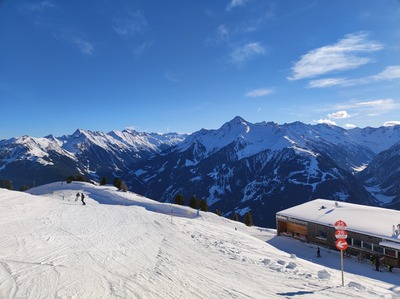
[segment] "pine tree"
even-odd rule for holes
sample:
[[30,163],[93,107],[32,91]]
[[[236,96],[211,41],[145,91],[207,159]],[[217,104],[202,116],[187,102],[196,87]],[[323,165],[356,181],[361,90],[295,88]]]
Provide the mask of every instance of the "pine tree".
[[77,181],[83,182],[87,182],[86,178],[82,175],[78,175],[76,178]]
[[67,182],[67,183],[71,183],[71,182],[76,180],[75,176],[71,175],[69,177],[68,175]]
[[100,184],[102,186],[107,184],[107,178],[106,177],[102,177]]
[[222,216],[222,213],[218,208],[215,213],[219,216]]
[[4,188],[9,190],[13,190],[13,186],[11,182],[11,181],[3,179],[0,179],[0,188]]
[[200,200],[199,205],[200,210],[206,212],[208,211],[208,205],[205,199],[204,198]]
[[120,188],[118,189],[124,191],[122,192],[127,192],[128,190],[128,188],[125,182],[121,181]]
[[240,220],[239,219],[238,215],[236,212],[233,216],[233,220],[236,221]]
[[122,182],[120,178],[114,178],[113,183],[113,184],[119,191],[121,188],[121,186]]
[[29,190],[30,188],[28,185],[24,185],[20,187],[19,190],[19,191],[23,192]]
[[177,194],[175,197],[175,204],[182,205],[184,205],[185,199],[184,201],[184,196],[181,194]]
[[189,202],[189,206],[194,209],[198,209],[198,207],[199,205],[195,195],[194,195],[190,198]]
[[253,224],[252,220],[252,216],[251,216],[250,212],[246,212],[245,217],[245,224],[248,226],[252,226]]

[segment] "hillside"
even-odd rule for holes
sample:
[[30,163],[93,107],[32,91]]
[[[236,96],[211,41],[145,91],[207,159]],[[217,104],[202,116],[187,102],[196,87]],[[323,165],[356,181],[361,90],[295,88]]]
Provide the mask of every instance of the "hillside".
[[[211,298],[288,298],[298,295],[307,298],[398,298],[400,294],[398,285],[400,270],[395,268],[393,273],[372,271],[367,264],[361,264],[352,260],[346,260],[345,286],[341,287],[341,274],[337,269],[340,265],[338,253],[322,250],[322,258],[316,260],[314,247],[282,237],[276,237],[273,230],[255,227],[249,228],[211,213],[200,212],[199,216],[190,208],[156,202],[132,193],[122,193],[109,186],[101,187],[83,183],[55,183],[31,189],[30,194],[0,189],[0,298]],[[86,207],[74,199],[77,192],[83,192],[86,196]]]

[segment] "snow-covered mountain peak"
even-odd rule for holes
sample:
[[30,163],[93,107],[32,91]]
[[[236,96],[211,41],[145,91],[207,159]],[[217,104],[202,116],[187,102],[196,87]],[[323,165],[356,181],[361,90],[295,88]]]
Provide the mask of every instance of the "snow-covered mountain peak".
[[393,126],[384,126],[377,128],[367,127],[362,129],[360,128],[355,128],[347,131],[350,138],[358,143],[370,148],[373,152],[377,154],[382,151],[388,149],[400,140],[400,125],[395,125]]
[[[179,151],[183,151],[187,149],[195,142],[202,144],[205,148],[205,154],[208,155],[216,152],[230,144],[235,143],[235,142],[243,145],[238,151],[237,156],[241,158],[247,157],[259,152],[267,149],[274,150],[278,150],[291,145],[295,143],[301,145],[300,139],[295,137],[295,133],[289,133],[296,130],[289,130],[284,127],[283,129],[275,123],[271,122],[262,122],[254,124],[250,123],[239,117],[235,117],[234,119],[222,125],[220,129],[214,130],[207,130],[203,129],[189,136],[183,143],[178,146]],[[286,134],[290,135],[287,139],[283,138]]]
[[77,138],[82,138],[86,137],[91,134],[91,132],[86,130],[81,129],[77,129],[72,135],[70,135],[71,137],[76,139]]

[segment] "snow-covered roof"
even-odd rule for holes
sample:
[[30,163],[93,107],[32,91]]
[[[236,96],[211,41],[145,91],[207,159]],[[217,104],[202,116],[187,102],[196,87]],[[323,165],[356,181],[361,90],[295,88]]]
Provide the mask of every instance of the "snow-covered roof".
[[279,212],[276,214],[301,220],[307,221],[333,227],[336,221],[343,220],[347,225],[347,230],[378,237],[400,243],[400,236],[393,233],[393,225],[398,229],[397,225],[400,224],[400,211],[389,209],[361,205],[343,202],[337,202],[337,207],[334,200],[317,199]]

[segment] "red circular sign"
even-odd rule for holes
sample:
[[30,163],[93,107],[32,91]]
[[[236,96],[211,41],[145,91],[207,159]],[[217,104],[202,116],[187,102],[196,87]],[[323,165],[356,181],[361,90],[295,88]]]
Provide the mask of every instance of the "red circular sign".
[[336,221],[334,225],[337,230],[345,230],[347,226],[347,225],[344,221],[340,220],[339,220],[337,221]]
[[347,239],[347,232],[344,230],[337,230],[335,233],[336,240],[337,239]]
[[345,241],[347,240],[339,239],[336,241],[336,245],[337,249],[342,250],[346,250],[348,247],[348,243]]

